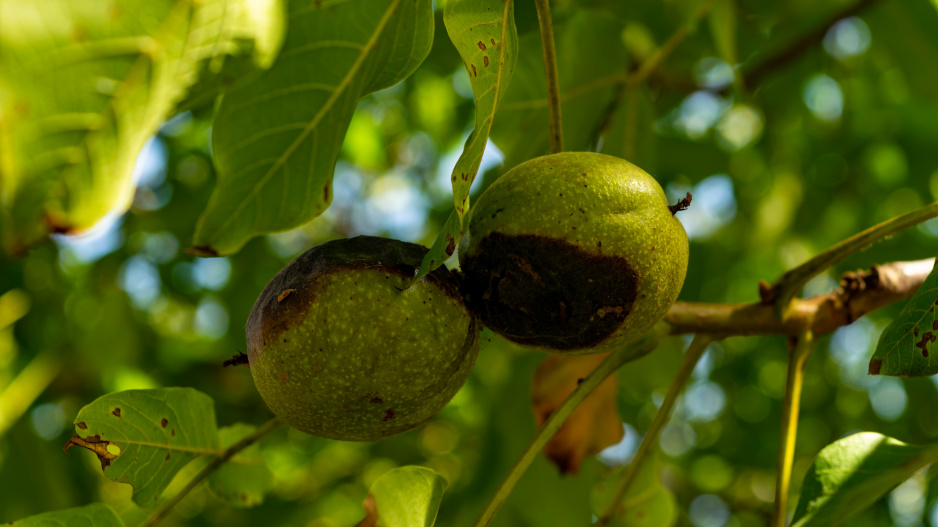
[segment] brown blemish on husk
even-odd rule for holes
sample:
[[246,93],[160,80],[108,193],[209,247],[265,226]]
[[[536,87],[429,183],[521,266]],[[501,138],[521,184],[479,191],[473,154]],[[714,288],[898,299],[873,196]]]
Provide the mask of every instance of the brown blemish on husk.
[[467,303],[491,329],[520,344],[562,350],[571,350],[595,347],[611,335],[625,322],[636,298],[639,278],[633,268],[621,257],[591,254],[565,241],[533,235],[510,236],[494,232],[481,240],[473,257],[467,259],[463,267]]
[[[320,286],[328,275],[349,270],[372,269],[409,280],[413,277],[427,251],[424,246],[378,237],[361,236],[353,238],[337,240],[316,246],[299,256],[281,270],[268,284],[255,302],[247,322],[248,356],[265,347],[267,343],[280,339],[280,335],[292,327],[302,324],[310,307],[320,292]],[[445,269],[436,269],[424,279],[435,281],[450,297],[461,300],[457,278]],[[287,290],[291,290],[289,302],[283,302],[279,297]]]

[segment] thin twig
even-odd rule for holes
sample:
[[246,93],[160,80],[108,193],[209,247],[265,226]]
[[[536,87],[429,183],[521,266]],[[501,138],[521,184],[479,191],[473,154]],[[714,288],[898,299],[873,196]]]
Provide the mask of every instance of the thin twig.
[[777,317],[784,321],[788,313],[791,300],[797,292],[801,290],[808,281],[819,273],[852,255],[869,247],[874,243],[923,222],[938,216],[938,201],[905,214],[883,222],[840,242],[812,258],[803,264],[782,274],[770,288],[762,288],[762,301],[767,304],[774,303]]
[[216,457],[188,482],[185,487],[170,499],[165,502],[146,520],[142,523],[140,527],[151,527],[158,524],[172,509],[176,505],[209,476],[235,455],[257,441],[264,436],[283,425],[279,418],[274,418],[264,424],[252,433],[225,449],[221,454]]
[[814,348],[814,338],[813,333],[809,330],[802,333],[798,338],[789,360],[785,394],[783,403],[777,471],[775,499],[771,527],[785,527],[787,512],[787,502],[797,434],[800,400],[806,366]]
[[556,56],[549,0],[535,0],[540,28],[544,58],[549,108],[549,123],[551,150],[552,153],[558,153],[563,151],[561,104]]
[[668,332],[667,324],[660,324],[638,341],[611,353],[596,369],[591,372],[544,423],[501,482],[480,516],[474,524],[475,527],[486,527],[491,523],[501,506],[510,494],[515,485],[545,445],[558,430],[573,411],[606,379],[625,363],[639,358],[653,351]]
[[595,524],[599,527],[606,527],[616,514],[624,514],[621,505],[625,496],[652,447],[656,444],[662,430],[669,419],[677,398],[704,352],[713,340],[707,335],[698,334],[694,339],[685,353],[678,371],[672,382],[662,404],[630,464],[625,470],[605,511]]
[[743,304],[722,304],[687,302],[677,302],[672,305],[665,317],[674,334],[698,333],[702,332],[717,336],[746,335],[783,335],[796,336],[806,329],[811,329],[816,336],[832,332],[879,308],[910,297],[916,292],[933,268],[936,259],[932,258],[923,260],[894,262],[875,266],[866,271],[846,273],[841,282],[842,287],[830,293],[803,299],[794,299],[786,319],[782,322],[775,315],[773,306],[758,302]]

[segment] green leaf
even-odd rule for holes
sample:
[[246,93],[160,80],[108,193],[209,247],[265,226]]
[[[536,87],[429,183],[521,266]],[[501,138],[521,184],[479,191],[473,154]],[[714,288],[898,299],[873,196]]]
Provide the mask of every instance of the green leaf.
[[218,173],[217,186],[197,225],[191,251],[204,255],[231,254],[253,236],[288,230],[311,221],[327,208],[332,198],[331,185],[336,159],[359,97],[396,84],[412,73],[428,54],[432,43],[434,22],[430,0],[303,0],[290,3],[286,40],[279,56],[269,71],[227,90],[218,108],[213,129],[213,151]]
[[366,517],[358,527],[430,527],[434,525],[443,494],[447,484],[444,478],[430,469],[418,466],[406,466],[390,470],[374,482],[364,503]]
[[13,522],[9,525],[16,527],[60,527],[64,526],[75,527],[124,527],[124,523],[111,507],[101,503],[96,503],[86,506],[44,513]]
[[[213,494],[230,506],[237,507],[253,507],[261,504],[265,495],[273,486],[273,475],[262,457],[259,446],[255,443],[239,453],[222,466],[208,478],[209,487]],[[255,431],[256,426],[240,423],[231,426],[220,428],[218,432],[221,447],[226,448]]]
[[[570,151],[584,151],[590,149],[600,122],[624,80],[627,67],[627,55],[621,38],[622,24],[606,13],[582,9],[568,21],[555,27],[555,35],[562,110],[565,148]],[[521,36],[519,48],[519,59],[514,79],[499,108],[498,121],[492,130],[492,138],[505,155],[506,167],[511,167],[529,159],[550,153],[549,116],[544,66],[539,33],[535,31]]]
[[455,209],[462,225],[469,208],[469,191],[478,171],[499,103],[506,94],[514,71],[518,53],[518,40],[514,17],[513,0],[450,0],[445,4],[443,20],[450,38],[462,58],[467,71],[475,99],[475,125],[453,170],[451,180],[453,188]]
[[[622,501],[620,512],[613,518],[613,525],[625,527],[670,527],[676,524],[678,516],[676,501],[673,495],[662,485],[658,472],[658,463],[654,456],[645,461],[639,470],[634,481]],[[593,508],[596,513],[603,513],[607,508],[625,468],[620,468],[598,482],[593,490]]]
[[3,0],[0,21],[0,161],[0,197],[3,203],[4,233],[7,249],[19,252],[51,232],[76,232],[86,230],[108,215],[129,209],[134,191],[132,173],[137,156],[148,137],[154,133],[189,86],[196,81],[200,61],[226,53],[232,42],[225,16],[229,0],[210,0],[195,3],[187,0],[130,0],[123,2],[77,2],[70,0],[31,2]]
[[896,376],[907,376],[912,377],[933,375],[938,372],[938,346],[933,345],[938,339],[938,316],[936,316],[936,304],[938,304],[938,267],[934,267],[929,275],[912,298],[897,316],[882,333],[869,366],[869,373]]
[[95,452],[101,462],[105,476],[114,481],[133,485],[133,501],[145,509],[152,509],[175,474],[185,465],[199,456],[219,454],[219,441],[212,398],[191,388],[161,388],[157,389],[123,391],[102,396],[80,410],[74,422],[76,434],[65,447],[79,446]]
[[871,432],[861,432],[839,440],[822,449],[806,475],[801,494],[792,522],[793,527],[821,526],[828,527],[842,524],[851,516],[865,509],[892,489],[924,467],[938,460],[938,445],[910,445],[880,434]]

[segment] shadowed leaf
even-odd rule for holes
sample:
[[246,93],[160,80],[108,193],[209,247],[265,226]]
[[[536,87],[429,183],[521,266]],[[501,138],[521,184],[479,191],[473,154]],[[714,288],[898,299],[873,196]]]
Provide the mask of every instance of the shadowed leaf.
[[444,478],[432,470],[417,466],[407,466],[392,469],[376,480],[363,504],[367,516],[356,527],[430,527],[434,525],[443,494],[447,484]]
[[[618,388],[617,376],[613,375],[605,381],[574,411],[544,448],[544,452],[562,473],[577,473],[584,458],[618,442],[623,438],[624,430],[616,408],[616,399]],[[590,374],[609,354],[595,354],[576,356],[551,355],[535,371],[532,386],[532,406],[539,427],[545,421],[577,387],[580,381]]]
[[96,503],[86,506],[44,513],[13,522],[9,525],[16,527],[56,527],[60,526],[79,527],[124,527],[124,523],[111,507],[100,503]]
[[160,496],[177,472],[190,461],[200,456],[219,453],[215,415],[212,398],[191,388],[162,388],[117,392],[103,396],[82,408],[75,419],[76,436],[65,446],[80,446],[95,452],[101,461],[105,476],[112,480],[133,485],[133,502],[146,509],[153,508]]
[[935,309],[938,304],[938,267],[935,267],[913,297],[896,317],[882,333],[869,366],[869,373],[896,376],[906,376],[913,377],[933,375],[938,372],[938,347],[935,343],[938,338],[938,316]]
[[809,469],[801,490],[801,495],[792,522],[793,527],[833,526],[842,524],[853,515],[860,512],[924,467],[938,460],[938,445],[910,445],[880,434],[871,432],[861,432],[836,441],[822,449]]
[[[208,478],[209,487],[213,494],[230,506],[239,507],[253,507],[261,504],[265,495],[273,486],[273,475],[262,457],[259,446],[255,443],[240,452],[222,466]],[[256,426],[240,423],[218,429],[220,448],[226,448],[255,431]]]
[[272,67],[261,75],[229,89],[221,101],[215,117],[213,140],[214,160],[218,170],[218,181],[207,208],[198,221],[193,242],[195,253],[221,255],[236,252],[251,236],[284,231],[304,224],[321,214],[331,203],[334,166],[358,100],[362,96],[392,86],[409,76],[426,57],[432,43],[434,22],[430,0],[350,0],[338,2],[304,1],[290,2],[287,33],[283,48]]

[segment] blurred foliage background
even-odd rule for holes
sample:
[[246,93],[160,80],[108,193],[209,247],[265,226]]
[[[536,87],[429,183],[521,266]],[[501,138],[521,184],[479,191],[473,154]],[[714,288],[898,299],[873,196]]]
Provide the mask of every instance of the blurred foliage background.
[[[259,291],[285,263],[315,243],[366,233],[430,244],[452,208],[449,175],[473,122],[472,93],[461,61],[442,27],[442,2],[438,2],[435,44],[427,61],[407,81],[361,100],[344,143],[334,182],[334,203],[322,217],[294,231],[255,239],[234,256],[201,260],[184,252],[215,182],[210,150],[211,106],[176,115],[149,141],[137,160],[137,190],[131,211],[80,237],[59,236],[19,257],[0,260],[0,467],[0,522],[100,500],[111,505],[132,524],[146,515],[129,501],[130,488],[105,479],[91,453],[62,454],[76,410],[104,393],[134,388],[189,385],[214,397],[220,425],[263,422],[270,417],[245,368],[222,369],[221,362],[245,347],[243,325]],[[598,150],[627,158],[654,175],[673,199],[691,190],[692,208],[681,215],[691,241],[690,267],[681,300],[738,303],[757,299],[757,285],[862,228],[938,199],[938,10],[929,0],[866,2],[854,17],[836,18],[851,2],[736,0],[725,14],[704,19],[646,84],[613,109]],[[376,443],[334,442],[283,429],[263,440],[262,453],[276,476],[275,491],[255,509],[230,509],[200,489],[186,499],[164,525],[337,527],[354,525],[363,515],[361,503],[372,481],[394,465],[419,464],[434,468],[449,480],[437,525],[468,525],[536,429],[529,401],[531,373],[545,355],[495,340],[482,351],[469,382],[442,413],[419,429]],[[770,515],[787,351],[782,337],[737,337],[711,345],[662,436],[658,461],[664,485],[675,495],[678,524],[708,527],[764,525]],[[938,381],[867,376],[865,369],[878,335],[901,306],[891,306],[823,338],[806,374],[793,482],[796,488],[818,449],[847,433],[871,429],[912,443],[938,439]],[[619,84],[575,90],[589,80],[623,76],[656,50],[698,7],[695,1],[559,0],[554,6],[561,78],[568,149],[596,149],[595,122],[609,111]],[[590,498],[598,480],[629,460],[662,399],[688,340],[674,337],[653,354],[621,369],[619,404],[626,439],[586,462],[577,476],[563,476],[542,457],[528,471],[495,521],[496,526],[586,526],[591,519]],[[544,85],[534,2],[518,1],[515,8],[521,46],[518,69],[495,122],[474,195],[518,162],[547,152],[546,109],[523,104]],[[849,525],[938,526],[938,489],[916,476]],[[931,221],[860,254],[808,284],[806,296],[836,288],[839,273],[880,262],[933,256],[938,245],[938,221]],[[734,71],[755,73],[734,84]],[[802,50],[791,45],[816,32]]]

